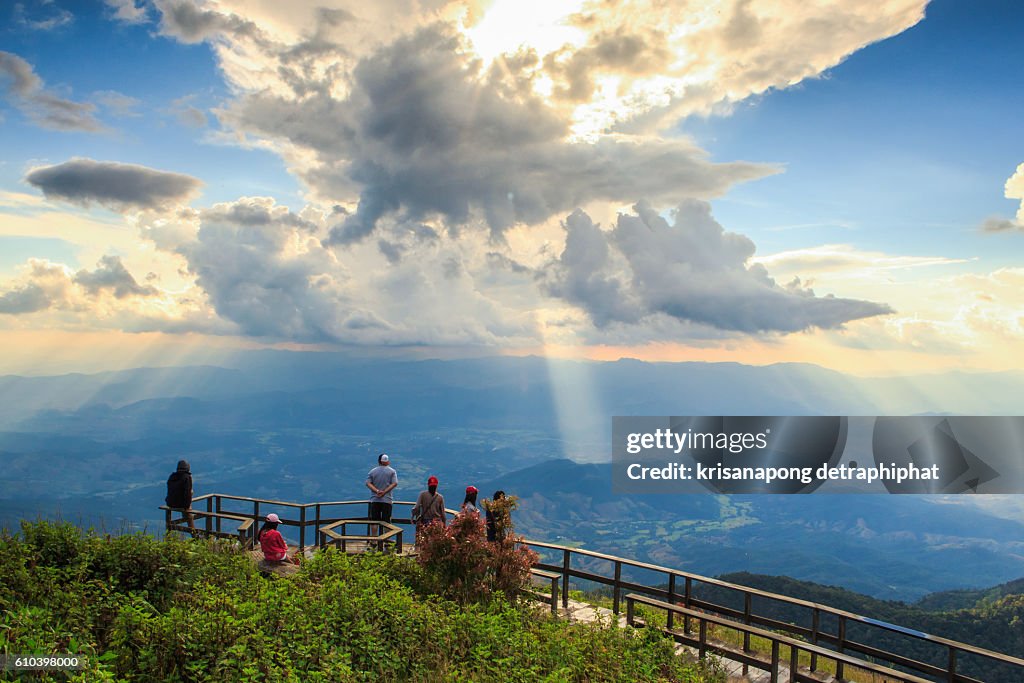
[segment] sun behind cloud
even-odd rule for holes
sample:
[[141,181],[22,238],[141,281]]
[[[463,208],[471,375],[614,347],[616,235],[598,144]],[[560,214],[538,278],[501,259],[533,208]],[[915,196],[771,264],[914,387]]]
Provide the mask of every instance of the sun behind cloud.
[[[9,270],[0,288],[0,325],[13,329],[73,327],[225,336],[268,344],[471,347],[509,352],[540,347],[596,356],[622,351],[673,359],[733,354],[742,359],[828,358],[835,364],[853,344],[927,356],[937,363],[993,342],[1011,345],[1015,328],[990,324],[1002,309],[967,303],[945,315],[920,282],[948,282],[976,260],[826,240],[762,250],[782,238],[752,233],[721,218],[720,209],[754,183],[770,183],[786,171],[787,155],[771,162],[717,149],[682,132],[681,121],[728,120],[732,111],[767,95],[823,79],[852,55],[920,24],[927,3],[917,0],[815,4],[796,2],[546,2],[408,0],[271,3],[236,0],[156,0],[150,5],[111,1],[102,16],[111,30],[142,31],[168,51],[209,57],[222,92],[218,101],[179,89],[152,103],[106,84],[84,105],[39,66],[11,51],[0,62],[12,115],[25,124],[53,128],[57,110],[75,115],[60,129],[74,136],[56,158],[25,157],[15,182],[44,196],[9,201],[8,237],[57,236],[80,251],[78,264],[37,256]],[[214,150],[257,150],[285,169],[298,189],[288,196],[269,183],[247,183],[249,169],[222,176]],[[153,125],[133,112],[158,111],[196,147],[141,152],[162,134],[106,145],[100,138],[120,126]],[[1010,269],[978,281],[977,289],[1000,287]],[[75,228],[55,229],[56,215],[73,215]],[[1006,184],[1007,197],[1017,197],[1017,173]],[[948,334],[958,324],[971,334]]]

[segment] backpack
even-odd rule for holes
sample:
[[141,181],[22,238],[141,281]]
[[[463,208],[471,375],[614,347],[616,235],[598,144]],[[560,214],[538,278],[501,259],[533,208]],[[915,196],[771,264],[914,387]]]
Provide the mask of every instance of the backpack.
[[169,476],[167,483],[167,494],[165,501],[168,506],[174,508],[189,508],[191,504],[191,491],[192,487],[191,476],[189,473],[176,471]]

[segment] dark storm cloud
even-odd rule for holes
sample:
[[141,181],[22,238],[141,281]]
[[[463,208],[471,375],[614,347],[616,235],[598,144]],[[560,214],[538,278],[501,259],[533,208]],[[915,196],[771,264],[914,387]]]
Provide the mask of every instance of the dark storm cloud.
[[642,305],[629,290],[629,283],[612,273],[612,247],[607,237],[583,210],[576,210],[565,220],[566,236],[566,246],[557,264],[546,274],[548,293],[585,309],[597,327],[602,328],[612,322],[634,323],[647,314]]
[[143,209],[156,208],[185,200],[199,188],[200,180],[187,175],[161,171],[138,165],[97,161],[85,158],[75,158],[57,165],[35,168],[26,175],[25,180],[42,191],[48,199],[58,199],[86,206],[94,202],[118,211],[134,208]]

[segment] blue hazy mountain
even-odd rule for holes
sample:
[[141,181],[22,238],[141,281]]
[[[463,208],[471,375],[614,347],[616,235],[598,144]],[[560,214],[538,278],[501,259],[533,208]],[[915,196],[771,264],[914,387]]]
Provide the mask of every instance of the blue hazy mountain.
[[60,513],[71,520],[117,527],[129,523],[158,529],[165,479],[179,458],[191,460],[198,490],[295,501],[363,499],[365,474],[381,450],[393,454],[400,476],[400,498],[413,499],[428,475],[438,475],[451,505],[468,483],[519,494],[523,503],[516,517],[529,536],[584,545],[707,574],[751,570],[841,585],[880,597],[916,598],[930,591],[992,585],[1024,576],[1024,528],[1014,519],[999,519],[999,510],[914,496],[612,496],[608,466],[612,415],[817,414],[1020,414],[1024,399],[1024,375],[955,373],[898,379],[855,378],[809,365],[742,366],[737,364],[612,362],[606,363],[506,357],[441,361],[354,357],[341,354],[258,351],[226,358],[223,367],[147,368],[87,375],[0,377],[0,522],[11,524],[19,517]]
[[519,529],[529,537],[541,537],[562,542],[583,542],[586,547],[709,576],[740,571],[786,576],[847,588],[883,599],[917,599],[937,586],[986,585],[981,576],[997,578],[996,583],[1024,575],[1024,523],[992,517],[949,496],[833,495],[712,495],[708,494],[623,496],[612,494],[608,465],[557,460],[536,465],[490,481],[481,488],[488,495],[499,489],[516,493],[523,503],[515,518]]

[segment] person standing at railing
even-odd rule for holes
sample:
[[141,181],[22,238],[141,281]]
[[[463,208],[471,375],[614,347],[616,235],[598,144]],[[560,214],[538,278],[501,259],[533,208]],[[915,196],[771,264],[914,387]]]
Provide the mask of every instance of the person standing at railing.
[[421,491],[411,513],[413,523],[416,525],[416,538],[419,539],[422,529],[429,524],[439,521],[444,527],[446,523],[446,515],[444,498],[437,490],[439,482],[437,476],[430,476],[427,481],[427,490]]
[[471,485],[466,488],[466,493],[464,501],[461,506],[461,514],[474,514],[479,515],[479,509],[477,506],[478,489],[474,486]]
[[188,523],[192,536],[196,537],[196,529],[194,523],[194,517],[191,511],[191,504],[193,497],[193,483],[188,460],[179,460],[176,471],[171,474],[167,481],[167,494],[165,498],[166,505],[174,511],[182,512]]
[[[369,472],[365,484],[372,494],[369,502],[368,519],[375,521],[391,522],[392,515],[393,497],[392,491],[398,486],[397,472],[390,464],[390,458],[387,454],[383,453],[378,456],[378,465]],[[375,536],[380,534],[380,527],[375,524],[376,530]]]
[[[502,536],[507,532],[511,525],[508,519],[508,506],[497,503],[505,498],[505,492],[502,490],[497,490],[490,501],[484,500],[483,504],[486,511],[486,525],[487,541],[494,542],[501,539],[498,538],[498,526],[501,526]],[[499,516],[503,517],[499,525]]]

